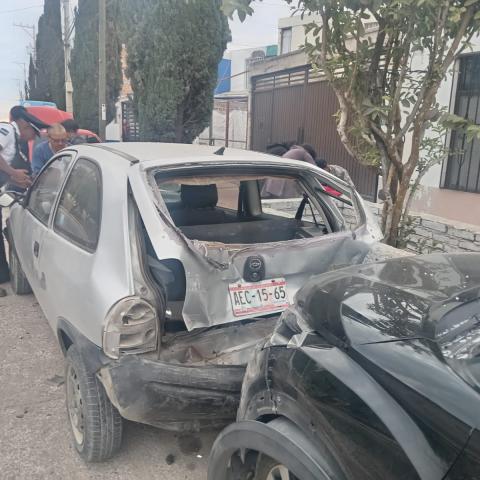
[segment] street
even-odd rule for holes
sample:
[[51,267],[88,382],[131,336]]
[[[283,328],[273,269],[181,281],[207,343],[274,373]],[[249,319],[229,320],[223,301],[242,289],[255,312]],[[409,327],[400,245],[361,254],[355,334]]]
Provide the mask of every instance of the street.
[[120,452],[110,461],[100,464],[85,464],[75,451],[71,439],[65,405],[63,378],[63,357],[52,332],[33,295],[21,297],[12,295],[9,289],[9,296],[0,299],[0,385],[0,452],[0,478],[5,480],[48,479],[130,479],[162,478],[169,479],[205,479],[209,450],[217,432],[187,435],[180,435],[125,421],[124,441]]

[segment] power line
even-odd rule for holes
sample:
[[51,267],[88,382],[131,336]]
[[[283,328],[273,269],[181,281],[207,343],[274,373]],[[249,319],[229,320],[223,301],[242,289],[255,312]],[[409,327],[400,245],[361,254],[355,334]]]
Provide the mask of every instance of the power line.
[[43,4],[40,4],[36,5],[32,5],[32,6],[15,9],[9,10],[0,11],[0,14],[14,13],[17,12],[28,10],[36,8],[40,8],[44,6]]
[[14,23],[13,26],[21,29],[30,36],[30,37],[32,41],[30,46],[33,52],[33,58],[35,65],[36,63],[36,28],[35,24],[33,25],[27,25]]

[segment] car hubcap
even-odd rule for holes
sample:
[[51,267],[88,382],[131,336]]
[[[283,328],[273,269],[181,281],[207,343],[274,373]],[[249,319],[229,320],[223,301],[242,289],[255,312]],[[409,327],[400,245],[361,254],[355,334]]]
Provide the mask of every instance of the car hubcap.
[[290,474],[288,468],[282,465],[277,465],[271,469],[266,478],[266,480],[294,480],[295,478],[294,476]]
[[69,365],[67,377],[67,404],[70,422],[75,439],[78,445],[82,445],[84,440],[84,406],[80,388],[80,384],[75,369]]

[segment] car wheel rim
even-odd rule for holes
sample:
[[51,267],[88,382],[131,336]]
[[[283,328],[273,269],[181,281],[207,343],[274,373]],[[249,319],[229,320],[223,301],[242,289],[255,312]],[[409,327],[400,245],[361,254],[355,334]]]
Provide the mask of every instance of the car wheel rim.
[[271,469],[267,476],[265,480],[294,480],[295,478],[294,476],[290,474],[288,468],[282,465],[277,465]]
[[79,380],[75,369],[69,365],[67,377],[67,406],[71,425],[75,440],[78,445],[83,445],[84,437],[84,406],[80,388]]

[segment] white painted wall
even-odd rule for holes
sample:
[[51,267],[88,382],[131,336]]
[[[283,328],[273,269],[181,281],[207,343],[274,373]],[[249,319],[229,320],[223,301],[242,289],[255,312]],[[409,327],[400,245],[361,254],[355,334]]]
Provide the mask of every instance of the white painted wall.
[[[456,87],[456,83],[458,72],[458,62],[456,62],[452,68],[448,72],[444,80],[441,85],[437,95],[437,100],[440,106],[453,113],[455,100]],[[426,173],[421,182],[422,186],[434,188],[439,188],[441,183],[442,169],[442,165],[440,164],[434,166]],[[426,67],[428,59],[427,56],[417,53],[413,59],[413,68],[421,69]],[[472,39],[472,48],[467,50],[466,53],[480,52],[480,35],[478,35]],[[447,135],[443,142],[449,142],[449,135]],[[428,130],[426,134],[428,136]]]
[[115,118],[106,126],[106,141],[116,142],[118,141],[122,141],[122,98],[120,98],[118,102],[115,104],[116,112]]
[[262,47],[233,50],[227,50],[224,55],[224,58],[231,60],[231,88],[230,92],[235,93],[246,93],[248,90],[246,67],[246,60],[251,57],[253,53],[260,50],[266,53],[266,46]]
[[[309,24],[313,22],[321,24],[321,20],[320,16],[316,15],[306,15],[302,18],[299,14],[291,17],[280,18],[278,22],[279,34],[278,38],[279,52],[280,55],[281,41],[281,30],[285,28],[292,28],[292,38],[291,51],[299,50],[301,46],[305,44],[305,25]],[[311,35],[309,35],[307,39],[311,40]]]

